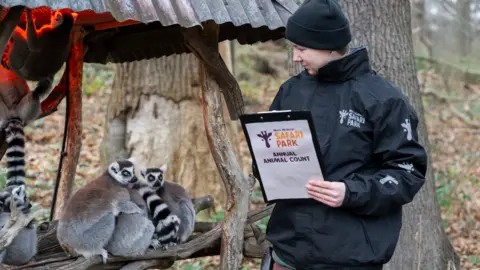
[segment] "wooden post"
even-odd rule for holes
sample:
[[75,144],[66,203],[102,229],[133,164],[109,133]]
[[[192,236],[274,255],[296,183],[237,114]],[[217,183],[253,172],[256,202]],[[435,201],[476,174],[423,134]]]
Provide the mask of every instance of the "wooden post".
[[[244,106],[242,93],[237,81],[228,68],[218,51],[218,37],[215,38],[215,49],[209,45],[207,45],[199,32],[198,28],[186,28],[183,33],[185,45],[205,64],[207,69],[211,74],[222,90],[227,105],[231,120],[238,120],[240,115],[244,114]],[[213,22],[205,23],[206,28],[213,24]]]
[[[227,195],[221,242],[221,269],[240,269],[243,257],[243,233],[248,211],[248,200],[252,185],[239,166],[226,132],[223,115],[221,89],[226,95],[229,91],[240,90],[236,81],[221,58],[218,49],[218,36],[219,26],[211,22],[204,25],[203,34],[196,29],[186,31],[186,45],[201,59],[200,70],[200,76],[202,91],[202,101],[206,135],[214,159],[223,181]],[[239,88],[228,87],[235,85]],[[220,89],[219,85],[226,87]]]
[[55,201],[54,219],[58,218],[70,196],[72,191],[78,161],[80,153],[82,140],[82,85],[83,63],[84,49],[83,42],[84,32],[77,30],[72,33],[72,39],[73,43],[71,55],[68,61],[70,75],[68,75],[69,83],[67,87],[67,97],[69,100],[69,107],[67,113],[68,117],[68,121],[66,145],[66,156],[65,161],[62,167],[61,175],[56,202]]

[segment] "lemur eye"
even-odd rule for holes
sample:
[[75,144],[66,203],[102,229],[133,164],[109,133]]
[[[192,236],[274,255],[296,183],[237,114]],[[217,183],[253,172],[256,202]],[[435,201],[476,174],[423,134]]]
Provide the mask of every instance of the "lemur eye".
[[122,174],[123,176],[127,177],[131,175],[130,172],[126,171],[123,171]]
[[149,175],[148,177],[148,181],[154,181],[155,179],[156,178],[152,175]]

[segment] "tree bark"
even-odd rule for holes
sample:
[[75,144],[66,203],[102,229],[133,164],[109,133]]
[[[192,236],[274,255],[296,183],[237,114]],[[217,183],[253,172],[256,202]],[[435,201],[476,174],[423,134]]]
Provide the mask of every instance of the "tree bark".
[[[418,113],[420,143],[426,147],[429,154],[429,142],[425,122],[423,105],[419,90],[419,84],[416,75],[412,42],[410,19],[410,3],[406,0],[342,0],[340,2],[351,23],[353,38],[353,46],[367,45],[374,69],[400,87]],[[404,221],[398,245],[392,259],[384,269],[452,269],[453,264],[459,270],[459,260],[443,229],[439,206],[436,199],[435,186],[430,158],[425,184],[412,203],[404,207]]]
[[[204,196],[209,194],[213,196],[218,205],[225,205],[225,191],[218,170],[211,154],[205,132],[201,103],[201,89],[199,75],[199,61],[195,55],[191,54],[172,55],[172,56],[117,65],[113,89],[108,105],[105,137],[102,143],[102,161],[103,167],[114,159],[135,156],[142,166],[159,167],[164,163],[168,164],[167,180],[179,183],[187,189],[192,197]],[[226,126],[234,148],[234,152],[238,154],[238,137],[233,130],[234,121],[228,121]]]
[[460,56],[465,57],[470,53],[471,48],[471,44],[473,40],[472,21],[472,14],[471,10],[472,0],[457,0],[455,4],[456,14],[457,27],[458,27],[456,32],[457,34],[458,48],[458,52],[460,52]]

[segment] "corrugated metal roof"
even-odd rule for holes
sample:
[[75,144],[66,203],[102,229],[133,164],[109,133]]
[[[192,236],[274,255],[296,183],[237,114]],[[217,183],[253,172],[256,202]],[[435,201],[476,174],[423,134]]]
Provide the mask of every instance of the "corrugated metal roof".
[[164,26],[168,26],[178,24],[183,27],[192,27],[197,26],[208,20],[213,20],[218,24],[230,22],[237,26],[248,24],[255,28],[266,26],[272,30],[285,26],[286,20],[297,7],[295,0],[0,0],[0,5],[6,7],[11,7],[17,5],[23,5],[30,8],[35,8],[45,6],[55,10],[67,8],[77,12],[91,10],[97,13],[104,13],[109,12],[119,22],[125,21],[130,19],[147,23],[158,21]]
[[41,22],[49,22],[49,11],[47,7],[54,10],[63,9],[69,9],[80,13],[76,23],[87,26],[99,23],[105,23],[114,20],[121,22],[129,20],[139,21],[146,24],[131,25],[102,30],[90,31],[85,38],[85,43],[89,48],[84,58],[85,62],[99,63],[132,61],[188,52],[188,48],[184,46],[180,27],[187,28],[199,26],[204,22],[213,20],[220,25],[219,41],[236,39],[241,44],[250,44],[283,38],[286,23],[288,18],[298,7],[295,0],[0,0],[0,5],[4,7],[11,7],[17,5],[23,5],[29,8],[36,8],[33,15]]

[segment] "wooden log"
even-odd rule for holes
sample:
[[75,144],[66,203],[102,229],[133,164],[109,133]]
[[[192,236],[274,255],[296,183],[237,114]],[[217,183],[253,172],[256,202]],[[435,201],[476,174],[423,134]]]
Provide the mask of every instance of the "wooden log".
[[207,71],[211,74],[222,90],[228,109],[231,120],[238,120],[240,115],[244,114],[244,103],[241,90],[235,78],[223,60],[218,49],[218,38],[212,39],[210,36],[211,29],[220,27],[213,22],[207,22],[204,26],[204,30],[202,34],[198,28],[188,28],[184,30],[184,40],[185,44],[203,63]]
[[66,157],[61,172],[61,176],[56,199],[53,219],[57,219],[71,195],[77,165],[80,153],[82,140],[82,86],[83,64],[83,59],[84,51],[83,40],[85,33],[79,30],[72,32],[72,48],[68,62],[69,67],[67,97],[69,101],[69,107],[67,111],[68,121],[66,147]]
[[226,86],[222,89],[225,94],[229,91],[234,94],[234,89],[227,86],[239,86],[226,67],[218,52],[218,36],[219,26],[214,23],[206,23],[203,32],[203,37],[197,32],[192,32],[186,37],[188,45],[192,49],[197,48],[196,53],[201,60],[200,69],[200,76],[202,91],[202,99],[206,136],[214,159],[223,181],[227,195],[221,247],[221,269],[240,269],[242,260],[244,224],[246,220],[248,211],[248,201],[251,190],[251,184],[240,168],[227,135],[223,116],[221,92],[219,85]]
[[[60,257],[64,257],[63,251],[58,242],[56,234],[56,230],[58,221],[54,220],[50,222],[45,222],[41,224],[38,228],[38,243],[37,254],[35,257],[35,261],[42,261],[46,260]],[[214,202],[213,197],[209,195],[201,197],[192,199],[192,203],[193,203],[197,213],[201,211],[212,207]],[[214,226],[208,226],[209,230],[197,231],[195,232],[203,232],[208,231],[214,228]]]
[[25,6],[14,6],[9,9],[8,12],[4,18],[0,23],[0,59],[4,53],[7,45],[13,33],[16,26],[17,26],[21,16],[25,8]]
[[[180,260],[184,259],[218,255],[220,254],[222,227],[221,223],[211,223],[216,225],[206,233],[196,236],[192,236],[189,241],[165,251],[148,251],[145,255],[134,257],[116,257],[110,256],[106,265],[102,264],[100,257],[95,257],[90,260],[86,260],[82,258],[70,258],[59,248],[56,236],[56,221],[47,222],[39,226],[38,233],[39,249],[35,260],[26,265],[20,266],[6,266],[0,269],[14,269],[18,270],[23,269],[41,270],[52,269],[76,269],[122,269],[126,270],[137,269],[146,269],[141,267],[146,266],[164,269],[170,267],[175,260]],[[270,214],[271,207],[266,207],[258,210],[252,211],[248,214],[247,221],[248,222],[242,235],[245,238],[243,250],[246,256],[252,258],[261,258],[265,249],[269,244],[265,241],[257,241],[255,235],[255,226],[252,227],[251,224]],[[48,248],[55,245],[54,251]]]

